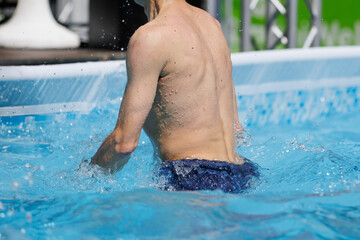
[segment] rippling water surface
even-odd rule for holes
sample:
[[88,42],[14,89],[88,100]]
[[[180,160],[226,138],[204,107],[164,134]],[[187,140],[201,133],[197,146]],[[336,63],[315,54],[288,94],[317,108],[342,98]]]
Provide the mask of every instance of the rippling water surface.
[[[281,238],[297,238],[301,239],[330,238],[337,239],[360,238],[360,109],[358,88],[351,88],[328,93],[323,92],[282,94],[269,94],[258,97],[240,97],[239,111],[246,106],[253,105],[243,122],[246,127],[245,141],[237,151],[261,166],[261,177],[250,190],[242,194],[225,194],[219,191],[185,192],[168,192],[156,190],[156,186],[162,183],[155,179],[157,164],[153,158],[151,145],[146,136],[142,133],[139,146],[121,172],[113,176],[105,176],[97,169],[91,169],[84,163],[79,167],[81,161],[91,157],[115,124],[119,103],[104,103],[87,115],[71,114],[1,118],[0,141],[0,239],[157,239],[187,238],[198,239]],[[288,100],[271,105],[262,102],[276,103],[278,97],[286,99],[288,95]]]

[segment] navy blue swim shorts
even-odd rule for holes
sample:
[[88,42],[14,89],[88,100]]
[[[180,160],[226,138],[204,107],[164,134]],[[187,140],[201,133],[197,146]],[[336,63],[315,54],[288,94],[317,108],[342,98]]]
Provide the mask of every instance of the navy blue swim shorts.
[[194,159],[195,160],[184,159],[186,160],[176,160],[163,162],[160,167],[160,177],[165,177],[165,183],[162,190],[184,191],[209,190],[221,190],[225,192],[236,193],[242,192],[250,187],[251,183],[259,177],[258,166],[247,159],[244,159],[245,163],[241,165],[220,161],[214,161]]

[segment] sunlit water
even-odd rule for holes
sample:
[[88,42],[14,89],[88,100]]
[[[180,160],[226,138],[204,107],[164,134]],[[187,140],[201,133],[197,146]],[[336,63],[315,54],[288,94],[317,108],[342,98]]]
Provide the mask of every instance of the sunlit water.
[[157,163],[154,159],[151,144],[143,133],[138,147],[127,165],[116,175],[105,176],[97,169],[91,169],[85,164],[78,168],[82,160],[90,159],[106,136],[114,127],[120,102],[101,104],[88,115],[66,113],[46,116],[1,117],[0,143],[0,239],[166,239],[181,238],[204,239],[279,238],[331,238],[335,239],[360,238],[360,108],[358,88],[333,89],[324,90],[283,92],[240,97],[239,110],[247,116],[242,121],[246,128],[245,139],[237,151],[261,166],[261,177],[250,190],[241,194],[225,194],[220,191],[184,192],[168,192],[157,190],[160,180],[156,178]]

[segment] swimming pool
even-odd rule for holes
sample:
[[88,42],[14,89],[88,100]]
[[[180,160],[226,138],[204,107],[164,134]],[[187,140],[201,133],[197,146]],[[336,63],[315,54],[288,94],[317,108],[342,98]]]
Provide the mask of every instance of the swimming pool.
[[169,239],[190,238],[194,239],[285,238],[314,239],[318,238],[355,239],[360,238],[360,57],[360,47],[303,50],[287,50],[267,52],[252,52],[233,55],[233,72],[238,98],[238,108],[241,121],[246,128],[246,138],[238,152],[261,166],[261,177],[250,190],[242,194],[225,194],[221,192],[167,192],[156,190],[156,186],[162,182],[154,176],[158,165],[153,161],[151,144],[145,135],[141,135],[140,144],[123,170],[114,176],[103,176],[95,169],[90,169],[83,165],[78,169],[81,160],[90,158],[114,126],[126,79],[124,61],[100,63],[72,64],[48,66],[16,67],[0,67],[0,239]]

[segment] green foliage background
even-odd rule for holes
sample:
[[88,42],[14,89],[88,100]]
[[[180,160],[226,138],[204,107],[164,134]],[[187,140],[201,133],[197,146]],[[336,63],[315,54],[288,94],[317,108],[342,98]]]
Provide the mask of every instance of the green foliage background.
[[[360,0],[322,0],[322,23],[321,46],[327,46],[352,45],[360,45]],[[253,35],[260,49],[264,49],[265,43],[265,24],[266,20],[265,16],[266,6],[266,0],[259,0],[258,7],[252,18],[252,25]],[[297,47],[302,47],[305,41],[307,35],[310,29],[310,21],[311,17],[304,0],[298,0],[299,4],[298,9],[298,20],[297,43]],[[233,0],[233,9],[234,29],[233,38],[236,38],[231,44],[231,48],[233,52],[239,51],[242,31],[241,26],[241,8],[242,0]],[[282,16],[278,16],[277,22],[281,30],[285,31],[286,27],[286,19]],[[222,1],[222,18],[225,15],[224,8],[225,1]],[[279,0],[285,5],[286,0]],[[279,46],[276,48],[284,48],[283,46]]]

